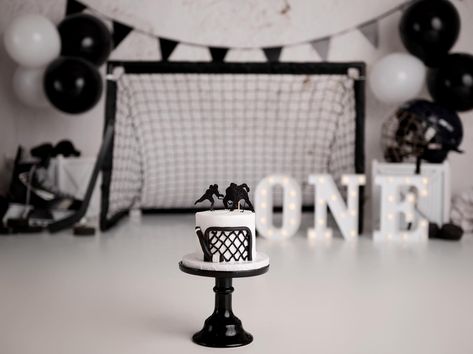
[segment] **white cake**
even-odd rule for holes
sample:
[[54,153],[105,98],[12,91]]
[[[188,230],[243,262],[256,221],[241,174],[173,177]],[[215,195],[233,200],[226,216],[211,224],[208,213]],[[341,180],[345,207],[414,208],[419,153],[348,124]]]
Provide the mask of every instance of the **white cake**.
[[[204,240],[212,257],[206,261],[216,262],[242,262],[253,261],[256,259],[255,238],[255,213],[248,210],[237,210],[231,211],[227,210],[204,211],[196,213],[196,231],[199,237]],[[203,241],[200,240],[201,245],[204,251]],[[201,236],[199,236],[199,229],[201,232]]]

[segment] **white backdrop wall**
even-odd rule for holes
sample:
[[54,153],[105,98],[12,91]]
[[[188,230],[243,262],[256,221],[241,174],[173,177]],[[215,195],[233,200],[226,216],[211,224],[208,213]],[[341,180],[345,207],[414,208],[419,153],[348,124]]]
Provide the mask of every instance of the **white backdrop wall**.
[[[244,1],[216,0],[193,1],[189,0],[166,1],[162,0],[86,0],[87,4],[115,18],[145,30],[180,40],[210,45],[244,46],[273,45],[298,42],[323,36],[364,22],[400,4],[402,0],[248,0]],[[103,99],[89,112],[79,115],[66,115],[53,110],[36,110],[25,107],[18,102],[11,89],[11,81],[15,66],[0,45],[0,190],[6,190],[8,177],[6,172],[5,161],[13,156],[19,143],[27,148],[46,141],[56,142],[65,138],[71,139],[85,155],[94,155],[100,145],[103,122]],[[376,49],[356,30],[334,38],[331,42],[328,61],[365,61],[369,67],[375,60],[392,51],[403,51],[396,28],[401,14],[396,13],[380,21],[380,46]],[[57,24],[64,16],[65,0],[3,0],[0,4],[0,30],[1,34],[13,18],[24,13],[41,13]],[[465,154],[452,154],[450,160],[452,167],[452,188],[455,193],[473,185],[473,111],[461,114],[465,130],[463,146]],[[366,128],[366,139],[365,146],[367,158],[366,170],[370,171],[371,159],[381,157],[379,137],[382,120],[397,107],[378,103],[367,87]],[[113,53],[113,59],[135,59],[160,60],[158,40],[133,31]],[[473,0],[454,0],[462,21],[462,30],[454,51],[473,52]],[[280,61],[320,61],[321,59],[308,43],[284,48]],[[210,54],[206,48],[181,44],[175,50],[169,60],[210,61]],[[226,57],[226,61],[264,61],[264,55],[258,49],[230,50]]]

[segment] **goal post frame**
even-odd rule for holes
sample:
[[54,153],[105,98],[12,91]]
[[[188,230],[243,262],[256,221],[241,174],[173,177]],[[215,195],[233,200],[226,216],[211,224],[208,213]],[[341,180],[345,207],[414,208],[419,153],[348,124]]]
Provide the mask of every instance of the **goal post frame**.
[[[196,74],[280,74],[307,75],[349,75],[349,69],[356,69],[358,78],[354,78],[355,126],[354,168],[356,173],[365,173],[364,135],[365,127],[365,79],[366,71],[364,62],[305,62],[301,63],[269,62],[220,63],[206,62],[172,62],[150,61],[108,61],[106,71],[105,119],[104,124],[105,128],[115,124],[117,89],[115,69],[120,68],[124,74],[164,74],[174,73],[183,74],[187,73]],[[112,181],[114,136],[112,140],[107,149],[101,171],[102,175],[100,225],[101,230],[107,230],[129,213],[128,209],[120,211],[108,218],[110,187]],[[187,213],[196,211],[195,208],[175,208],[171,209],[142,209],[143,213]],[[364,188],[361,186],[359,222],[361,232],[363,224],[363,205]],[[313,206],[305,206],[302,210],[307,211],[313,210]]]

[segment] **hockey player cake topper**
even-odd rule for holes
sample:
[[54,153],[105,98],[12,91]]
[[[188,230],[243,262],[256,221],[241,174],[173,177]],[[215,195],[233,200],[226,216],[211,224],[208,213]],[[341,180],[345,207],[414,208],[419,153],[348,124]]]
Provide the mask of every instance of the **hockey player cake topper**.
[[195,205],[202,202],[206,200],[210,201],[211,205],[210,204],[210,209],[213,210],[215,201],[214,200],[213,195],[215,195],[218,199],[222,199],[224,196],[219,192],[217,184],[214,184],[209,186],[209,187],[205,192],[194,204]]
[[236,208],[240,209],[240,202],[242,199],[247,207],[253,212],[254,212],[253,206],[249,199],[248,194],[250,189],[246,183],[240,185],[234,184],[236,183],[231,183],[229,187],[225,190],[226,194],[223,200],[224,206],[232,211]]
[[[219,192],[217,184],[210,185],[206,192],[193,204],[195,205],[202,202],[206,200],[211,201],[210,210],[214,210],[214,204],[215,202],[213,196],[215,195],[219,200],[223,199],[223,204],[225,208],[231,211],[237,209],[241,211],[245,210],[246,206],[250,211],[254,212],[254,208],[249,198],[248,194],[250,190],[249,186],[245,183],[238,185],[232,182],[225,190],[225,197]],[[244,204],[243,208],[241,204],[242,200]]]

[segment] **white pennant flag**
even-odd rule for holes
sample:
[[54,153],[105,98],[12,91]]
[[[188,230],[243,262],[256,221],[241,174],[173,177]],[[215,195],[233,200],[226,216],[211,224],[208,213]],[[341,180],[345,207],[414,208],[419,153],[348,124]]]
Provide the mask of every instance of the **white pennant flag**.
[[377,48],[379,43],[379,35],[378,20],[376,19],[374,20],[369,22],[358,27],[359,30],[374,47]]
[[319,39],[311,42],[311,44],[314,49],[318,54],[321,57],[322,61],[326,61],[328,58],[330,43],[330,37],[324,37],[326,38]]

